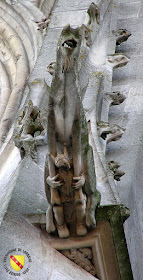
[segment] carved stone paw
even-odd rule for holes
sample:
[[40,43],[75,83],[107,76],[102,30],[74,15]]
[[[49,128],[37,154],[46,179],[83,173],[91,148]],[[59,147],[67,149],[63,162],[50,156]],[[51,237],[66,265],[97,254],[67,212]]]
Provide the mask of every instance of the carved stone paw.
[[64,184],[60,181],[55,181],[59,178],[59,174],[57,174],[57,175],[51,178],[49,175],[46,180],[48,185],[53,188],[57,188],[62,186]]
[[77,236],[85,236],[87,234],[87,230],[85,226],[82,224],[77,224],[76,227]]
[[73,180],[78,182],[74,182],[72,186],[74,189],[78,189],[83,187],[85,183],[85,179],[84,175],[82,175],[78,177],[73,177]]
[[56,230],[53,219],[53,212],[52,207],[50,204],[46,212],[46,231],[49,233],[54,232]]
[[95,276],[96,272],[95,269],[93,265],[85,265],[84,269],[94,276]]
[[96,225],[95,212],[89,212],[91,213],[87,213],[86,216],[86,225],[89,227],[95,227]]
[[68,238],[70,235],[69,231],[65,223],[64,225],[60,226],[58,226],[58,233],[60,238]]

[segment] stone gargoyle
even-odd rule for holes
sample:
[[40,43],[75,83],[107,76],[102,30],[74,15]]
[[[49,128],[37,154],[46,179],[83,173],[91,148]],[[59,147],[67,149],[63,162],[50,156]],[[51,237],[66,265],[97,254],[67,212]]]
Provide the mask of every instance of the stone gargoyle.
[[100,195],[96,188],[95,174],[92,149],[88,142],[88,128],[84,116],[80,94],[80,89],[78,77],[78,60],[82,38],[81,28],[72,29],[68,24],[63,30],[60,36],[57,47],[57,57],[56,62],[54,65],[53,77],[51,87],[51,92],[49,98],[48,114],[47,135],[48,152],[46,157],[45,168],[45,187],[47,198],[49,205],[46,215],[46,229],[48,233],[54,232],[57,229],[60,238],[65,238],[69,237],[73,230],[77,236],[84,236],[87,232],[87,227],[95,227],[96,223],[95,214],[95,210],[100,200]]

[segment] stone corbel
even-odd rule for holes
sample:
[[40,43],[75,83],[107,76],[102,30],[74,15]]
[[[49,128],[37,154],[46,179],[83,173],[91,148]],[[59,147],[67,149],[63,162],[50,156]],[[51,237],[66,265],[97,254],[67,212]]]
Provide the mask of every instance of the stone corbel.
[[109,107],[115,105],[119,105],[124,102],[126,98],[124,94],[123,94],[118,91],[117,91],[110,93],[106,93],[104,98],[106,98],[106,99],[109,103]]
[[125,130],[125,129],[120,127],[120,126],[114,124],[110,125],[108,122],[99,122],[98,125],[99,136],[104,140],[105,140],[107,144],[113,141],[115,141],[119,140],[122,136]]
[[129,62],[130,58],[123,54],[117,53],[119,54],[108,55],[107,60],[107,64],[111,66],[113,68],[123,67],[124,66]]
[[109,92],[105,93],[103,98],[102,109],[101,115],[102,117],[102,121],[108,121],[108,117],[110,106],[119,105],[124,102],[126,98],[124,94],[123,94],[118,91],[116,91],[111,93]]
[[115,33],[116,38],[117,36],[116,41],[116,45],[120,45],[122,43],[128,40],[128,39],[132,34],[126,29],[118,29]]
[[121,177],[126,174],[124,173],[126,172],[119,170],[120,164],[116,163],[118,162],[113,161],[109,161],[108,164],[109,168],[113,173],[114,178],[116,181],[120,181],[120,177]]
[[79,60],[78,67],[80,70],[82,66],[86,59],[90,48],[95,38],[95,32],[97,28],[97,24],[99,24],[99,20],[100,16],[99,17],[100,11],[99,13],[99,8],[95,3],[91,3],[88,10],[87,11],[87,19],[85,23],[80,27],[82,36],[82,40],[81,44]]
[[96,3],[92,2],[89,7],[87,11],[86,17],[84,22],[81,27],[82,38],[82,42],[80,51],[79,62],[79,68],[80,70],[82,66],[86,59],[90,49],[95,39],[102,24],[103,20],[104,17],[110,4],[111,0],[108,2],[102,1],[104,0],[99,0],[98,3]]

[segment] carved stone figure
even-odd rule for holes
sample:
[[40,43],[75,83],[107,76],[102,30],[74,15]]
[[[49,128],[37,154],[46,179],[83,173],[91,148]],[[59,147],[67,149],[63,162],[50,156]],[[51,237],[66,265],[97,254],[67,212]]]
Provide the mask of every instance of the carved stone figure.
[[116,41],[116,45],[119,45],[124,42],[128,40],[127,39],[132,35],[127,29],[119,29],[116,33],[117,38]]
[[95,18],[98,24],[100,23],[100,13],[99,8],[93,1],[89,7],[88,11],[86,12],[89,14],[90,18],[89,24],[91,24],[92,20],[93,22]]
[[35,105],[34,107],[32,101],[29,101],[29,104],[27,112],[24,112],[27,114],[24,117],[24,125],[23,125],[21,137],[28,136],[28,135],[34,137],[34,136],[36,133],[41,134],[41,133],[44,129],[41,119],[40,115],[40,111]]
[[21,157],[23,158],[27,152],[36,162],[36,152],[37,148],[36,141],[36,137],[40,136],[43,132],[43,138],[44,136],[44,126],[42,120],[41,113],[37,106],[33,106],[33,104],[31,100],[30,99],[28,105],[23,111],[21,116],[19,116],[18,123],[14,131],[14,137],[15,145],[20,149]]
[[42,18],[41,21],[35,21],[33,22],[37,23],[38,27],[38,29],[36,29],[42,31],[47,28],[50,22],[50,18],[49,20],[46,16],[45,18]]
[[92,250],[89,248],[81,248],[77,249],[74,249],[64,250],[60,252],[65,255],[68,258],[77,264],[82,268],[89,272],[91,274],[95,276],[96,272],[94,265],[92,263]]
[[73,29],[68,25],[63,30],[59,39],[57,49],[57,57],[56,64],[54,64],[55,71],[53,73],[53,78],[51,88],[51,93],[49,97],[48,119],[47,134],[48,152],[45,165],[45,187],[48,201],[50,205],[47,211],[46,228],[48,232],[52,232],[57,228],[59,236],[62,238],[67,238],[70,234],[67,224],[75,224],[76,228],[76,232],[78,236],[82,236],[86,234],[87,230],[86,226],[96,226],[95,215],[95,209],[99,202],[98,199],[99,195],[97,192],[95,185],[95,177],[92,150],[88,143],[88,133],[81,102],[80,95],[80,88],[78,82],[78,64],[77,62],[79,55],[82,37],[80,28]]
[[110,103],[110,106],[117,105],[121,105],[119,104],[123,103],[126,98],[124,94],[123,94],[118,91],[114,92],[113,92],[109,94],[107,93],[108,98]]
[[119,171],[120,164],[116,163],[118,162],[113,161],[109,161],[108,163],[109,169],[113,172],[114,176],[114,178],[116,181],[120,181],[120,176],[121,178],[124,174],[125,176],[125,172],[124,172],[120,170]]
[[125,130],[126,129],[122,128],[119,126],[115,124],[112,124],[112,125],[107,122],[104,122],[102,121],[98,123],[98,126],[99,136],[105,140],[106,140],[107,144],[111,142],[111,141],[115,141],[119,140],[122,136]]
[[108,59],[107,61],[112,68],[122,67],[126,65],[129,61],[130,59],[126,56],[123,54],[117,53],[119,54],[110,55],[109,54]]

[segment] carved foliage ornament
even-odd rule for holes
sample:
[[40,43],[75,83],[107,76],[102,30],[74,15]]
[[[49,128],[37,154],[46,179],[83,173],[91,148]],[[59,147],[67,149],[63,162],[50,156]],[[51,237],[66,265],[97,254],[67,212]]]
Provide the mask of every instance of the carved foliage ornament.
[[73,249],[65,250],[60,251],[62,254],[85,270],[94,276],[96,275],[96,271],[92,261],[93,255],[92,257],[92,252],[91,248],[81,248],[77,249]]

